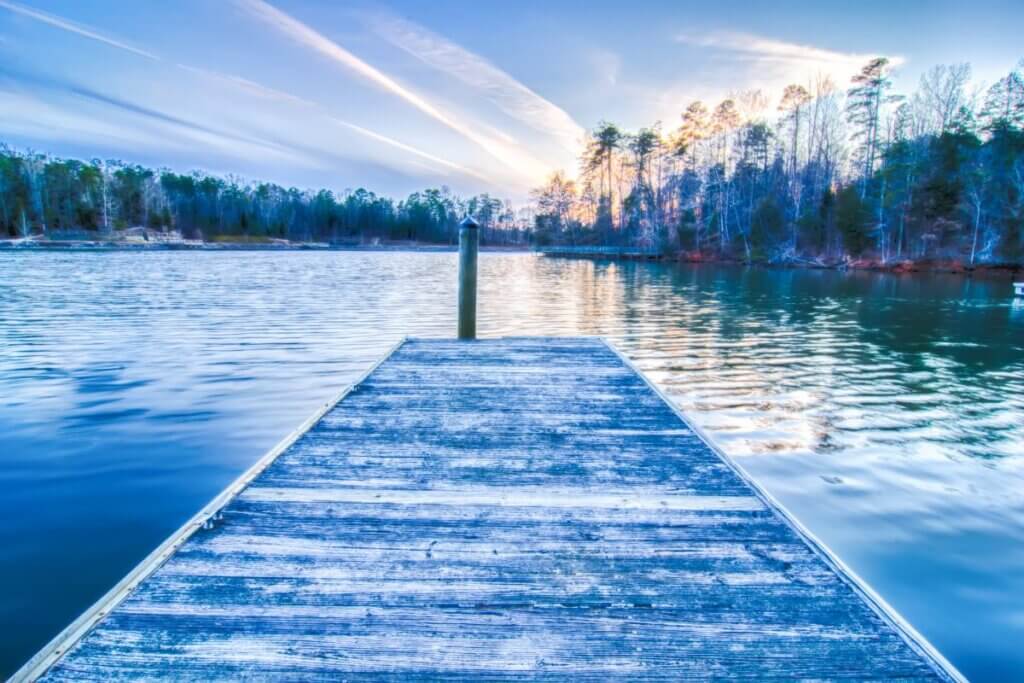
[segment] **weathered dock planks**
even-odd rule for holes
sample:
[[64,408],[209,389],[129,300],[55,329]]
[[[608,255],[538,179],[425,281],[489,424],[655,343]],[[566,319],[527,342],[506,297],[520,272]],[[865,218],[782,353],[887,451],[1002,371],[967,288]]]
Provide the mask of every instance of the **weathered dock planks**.
[[28,679],[361,680],[558,680],[801,679],[959,680],[960,675],[703,439],[629,364],[601,340],[512,338],[482,341],[409,340],[400,345],[341,400],[272,452],[15,676]]

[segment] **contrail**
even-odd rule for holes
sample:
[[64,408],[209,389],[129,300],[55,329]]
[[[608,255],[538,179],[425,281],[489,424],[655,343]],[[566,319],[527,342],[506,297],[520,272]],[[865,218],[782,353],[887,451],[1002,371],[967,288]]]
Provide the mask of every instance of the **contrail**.
[[457,79],[491,101],[504,112],[537,130],[556,138],[568,149],[576,152],[587,132],[565,111],[491,63],[457,44],[423,27],[403,19],[382,14],[371,18],[371,23],[377,32],[389,42],[437,70]]
[[312,28],[262,0],[235,0],[237,4],[255,17],[265,22],[299,43],[318,52],[349,69],[384,90],[402,99],[420,111],[476,144],[507,166],[534,180],[547,174],[550,170],[548,165],[528,155],[519,147],[482,135],[437,107],[419,95],[405,87],[389,76],[351,53]]
[[4,0],[0,0],[0,6],[13,12],[61,29],[149,59],[159,61],[159,57],[154,54],[100,34],[66,19],[37,10],[29,8]]
[[[311,28],[261,0],[235,0],[244,8],[300,43],[316,50],[349,68],[378,86],[408,102],[421,111],[480,146],[503,162],[530,166],[534,160],[524,158],[517,150],[509,149],[506,144],[478,133],[377,69],[357,57]],[[163,61],[156,54],[133,46],[67,19],[6,0],[0,0],[0,7],[48,25],[154,61]],[[487,182],[491,180],[473,170],[429,153],[403,142],[330,115],[332,121],[366,137],[445,167]],[[250,81],[180,64],[181,68],[233,81],[236,85],[299,103],[319,106],[302,98],[268,88]]]
[[364,136],[402,150],[431,161],[435,163],[474,177],[485,182],[490,183],[489,179],[473,170],[436,156],[394,139],[338,118],[332,116],[332,121],[342,126],[352,130]]
[[215,79],[259,96],[303,106],[324,115],[331,121],[363,136],[433,162],[438,165],[451,169],[489,183],[490,180],[473,170],[427,152],[398,140],[350,122],[333,115],[321,104],[287,92],[266,86],[260,83],[234,75],[184,64],[177,65],[184,70],[209,78]]

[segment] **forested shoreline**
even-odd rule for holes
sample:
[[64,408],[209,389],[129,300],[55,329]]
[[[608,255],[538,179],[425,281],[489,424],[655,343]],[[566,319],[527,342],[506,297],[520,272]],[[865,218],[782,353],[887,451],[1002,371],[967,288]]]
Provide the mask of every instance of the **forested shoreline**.
[[736,93],[712,107],[696,100],[682,114],[680,127],[665,132],[660,124],[631,133],[604,121],[590,133],[577,181],[558,173],[536,191],[535,239],[539,244],[614,245],[656,248],[668,256],[691,259],[822,265],[884,265],[943,260],[968,267],[984,264],[1021,264],[1024,257],[1024,63],[984,91],[971,91],[969,64],[934,67],[922,76],[918,90],[908,96],[893,94],[889,60],[877,57],[864,66],[845,90],[826,77],[786,87],[775,107],[761,90]]
[[84,161],[58,158],[32,152],[20,152],[0,144],[0,237],[60,240],[115,240],[140,228],[153,238],[175,233],[185,240],[255,243],[283,240],[300,243],[321,242],[340,246],[389,242],[451,244],[457,241],[458,222],[469,213],[481,224],[481,237],[487,245],[523,245],[528,239],[528,231],[509,203],[486,194],[461,199],[446,187],[414,193],[399,202],[361,188],[336,194],[328,190],[302,190],[269,183],[250,183],[235,177],[224,178],[201,172],[184,174],[112,160]]
[[911,262],[937,261],[965,266],[1024,264],[1024,63],[983,91],[972,89],[969,64],[934,67],[923,75],[916,93],[893,94],[889,60],[877,57],[864,66],[845,90],[826,77],[786,87],[774,106],[761,90],[734,93],[711,108],[698,100],[684,109],[679,126],[667,131],[659,124],[631,133],[605,121],[589,132],[576,181],[559,172],[533,192],[533,205],[516,211],[510,203],[485,194],[462,199],[445,187],[415,192],[400,202],[367,190],[303,190],[199,172],[182,173],[111,160],[63,159],[0,145],[0,237],[60,240],[114,240],[133,231],[207,242],[318,242],[341,246],[390,243],[454,244],[460,218],[470,213],[481,225],[485,245],[600,245],[654,249],[668,258],[789,264],[896,267]]

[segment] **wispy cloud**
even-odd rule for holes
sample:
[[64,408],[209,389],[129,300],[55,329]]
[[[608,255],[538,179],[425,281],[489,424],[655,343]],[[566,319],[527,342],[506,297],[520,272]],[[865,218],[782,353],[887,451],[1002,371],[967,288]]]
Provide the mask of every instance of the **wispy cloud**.
[[432,162],[443,167],[474,177],[485,182],[489,179],[473,170],[431,154],[400,141],[333,116],[332,121],[365,137],[401,150]]
[[[846,53],[797,43],[793,43],[755,35],[728,31],[717,31],[701,34],[680,34],[675,38],[681,43],[730,51],[754,60],[783,62],[799,64],[826,64],[861,65],[877,55],[864,53]],[[898,57],[891,57],[897,63],[903,60]]]
[[71,108],[48,102],[31,93],[18,89],[7,89],[11,85],[0,78],[0,119],[3,123],[3,136],[20,136],[49,143],[60,141],[81,144],[83,139],[113,149],[129,149],[136,151],[149,147],[168,147],[166,136],[155,140],[151,134],[105,117],[92,116],[84,113],[82,107]]
[[178,68],[210,80],[229,85],[252,95],[266,99],[311,107],[320,106],[315,103],[299,96],[266,86],[260,83],[235,75],[201,67],[184,64],[177,64]]
[[[278,155],[293,155],[297,153],[275,142],[250,138],[219,130],[103,94],[80,86],[37,79],[35,84],[53,88],[57,87],[75,95],[149,119],[171,125],[190,136],[203,136],[206,140],[231,141],[257,147]],[[161,61],[157,55],[101,33],[65,18],[5,0],[0,0],[1,8],[57,28],[154,61]],[[303,98],[241,77],[187,64],[176,64],[179,68],[206,78],[229,84],[250,94],[264,98],[319,109],[321,105]],[[384,135],[330,115],[330,120],[364,137],[406,152],[448,170],[453,170],[486,181],[479,173]],[[309,158],[301,158],[305,162],[309,163]],[[350,57],[358,63],[358,58]]]
[[314,50],[372,83],[379,88],[401,99],[478,146],[502,162],[505,168],[510,168],[532,181],[544,176],[550,168],[518,147],[482,134],[375,67],[369,64],[309,26],[262,0],[235,0],[236,4],[256,18],[266,23],[305,47]]
[[[435,172],[437,166],[462,173],[486,182],[489,180],[473,170],[390,137],[330,114],[322,105],[302,97],[238,76],[209,69],[180,64],[180,68],[205,78],[234,87],[244,92],[263,98],[294,105],[299,105],[326,117],[333,123],[341,126],[364,137],[403,151],[425,160],[433,162]],[[416,163],[422,168],[422,164]]]
[[667,120],[675,120],[688,101],[699,98],[715,100],[745,90],[761,90],[771,98],[780,96],[784,87],[793,83],[813,84],[823,77],[843,88],[872,57],[887,56],[894,67],[902,65],[904,58],[894,55],[884,55],[874,52],[850,52],[733,31],[709,31],[697,33],[683,33],[675,36],[676,43],[699,48],[698,59],[702,65],[698,74],[670,86],[658,84],[650,89],[651,107]]
[[405,87],[378,69],[367,63],[307,25],[261,0],[236,0],[237,4],[250,13],[301,44],[317,51],[334,61],[350,69],[385,90],[403,99],[430,116],[458,130],[458,125],[428,101]]
[[78,35],[137,55],[148,59],[160,60],[155,54],[133,46],[119,40],[101,34],[96,31],[64,18],[35,9],[27,7],[5,0],[0,0],[0,7],[20,15],[25,16],[49,25]]
[[[502,169],[512,169],[522,179],[533,179],[549,171],[547,165],[526,152],[508,134],[501,131],[481,132],[361,59],[312,28],[262,0],[235,0],[238,5],[299,43],[322,54],[387,92],[400,98],[431,118],[443,124],[503,162]],[[444,169],[456,171],[483,181],[488,180],[478,172],[394,138],[331,115],[315,102],[240,77],[186,64],[177,64],[182,69],[226,83],[259,97],[318,109],[332,121],[363,137],[405,152]],[[566,114],[530,91],[503,72],[477,58],[478,64],[493,70],[485,76],[491,79],[505,77],[503,82],[494,81],[501,87],[520,89],[516,96],[525,98],[518,103],[506,97],[505,108],[535,122],[548,116],[549,131],[571,136],[573,123]],[[157,55],[69,19],[6,0],[0,0],[0,8],[59,29],[150,60],[162,61]],[[109,101],[105,104],[152,119],[164,117],[164,123],[205,135],[223,137],[223,133],[183,120],[173,120],[154,110],[143,111],[129,101]],[[77,95],[99,101],[103,96],[98,93],[79,91]],[[267,145],[268,141],[246,140],[246,144]],[[530,97],[535,98],[532,104],[526,103]],[[480,87],[486,86],[478,80]]]
[[[67,120],[74,120],[85,102],[117,111],[121,114],[129,116],[143,126],[155,127],[161,133],[151,140],[157,146],[165,145],[171,140],[187,141],[193,146],[197,143],[211,146],[241,157],[264,159],[283,159],[310,167],[323,165],[313,155],[294,146],[255,136],[220,128],[152,108],[130,100],[104,93],[90,87],[56,78],[28,72],[8,71],[0,81],[9,93],[13,94],[18,90],[47,91],[61,99],[70,96],[75,99],[74,105],[61,107],[67,115],[74,112],[75,116]],[[12,121],[5,120],[5,129]]]
[[394,16],[376,15],[370,20],[376,32],[391,43],[430,66],[455,78],[492,102],[507,114],[538,131],[554,136],[568,149],[575,151],[585,134],[584,129],[566,112],[488,61],[424,27]]
[[615,87],[619,82],[622,69],[622,60],[620,55],[603,47],[591,47],[585,54],[585,59],[592,68],[596,80],[606,87]]
[[202,123],[164,112],[113,96],[80,85],[69,84],[61,86],[68,92],[79,97],[115,108],[127,113],[172,126],[186,133],[222,139],[226,144],[239,143],[262,147],[269,151],[285,156],[293,154],[292,150],[277,143],[230,131],[217,129]]

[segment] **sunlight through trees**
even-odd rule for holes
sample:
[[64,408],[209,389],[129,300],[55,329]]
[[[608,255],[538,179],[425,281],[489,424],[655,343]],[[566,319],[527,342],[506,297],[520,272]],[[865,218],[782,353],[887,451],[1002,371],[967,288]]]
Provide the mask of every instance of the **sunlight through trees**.
[[918,91],[908,98],[891,93],[890,64],[886,58],[875,58],[856,74],[845,93],[826,76],[806,85],[790,84],[781,94],[775,119],[766,118],[767,98],[760,90],[733,94],[713,107],[697,100],[686,107],[676,130],[664,134],[659,125],[629,133],[606,121],[591,131],[575,185],[559,174],[537,191],[536,240],[541,243],[571,243],[655,247],[670,255],[682,251],[695,258],[783,262],[838,262],[856,258],[885,263],[908,259],[947,259],[965,263],[1022,261],[1024,249],[1024,63],[978,97],[967,91],[971,68],[965,64],[934,67],[922,76]]

